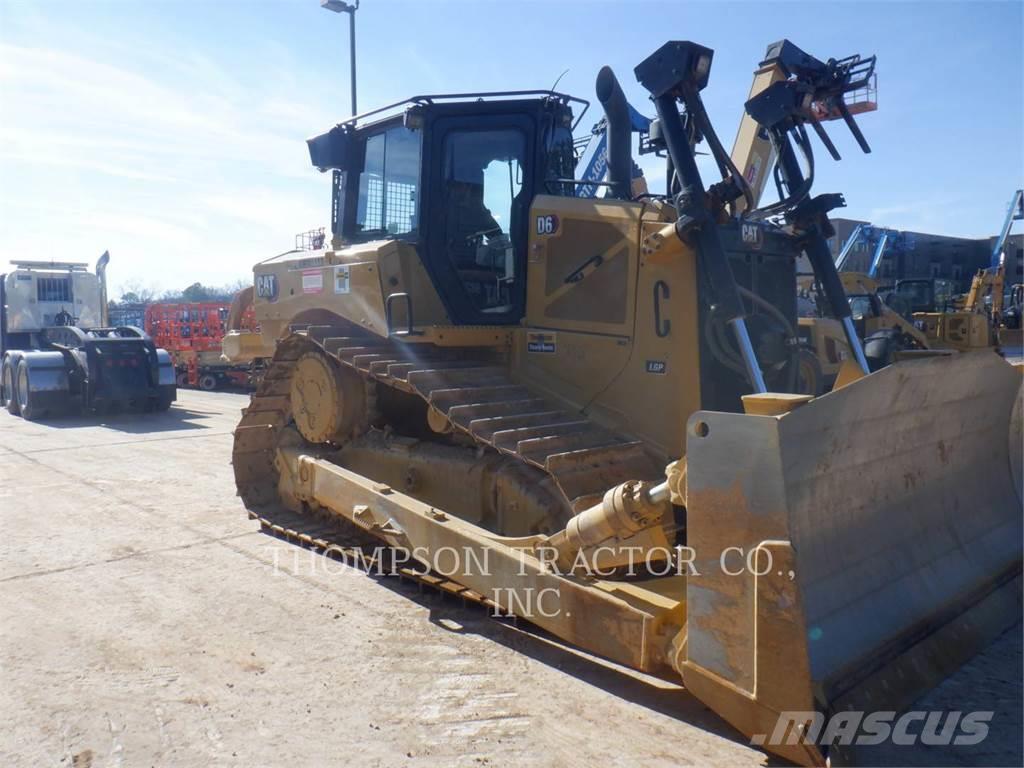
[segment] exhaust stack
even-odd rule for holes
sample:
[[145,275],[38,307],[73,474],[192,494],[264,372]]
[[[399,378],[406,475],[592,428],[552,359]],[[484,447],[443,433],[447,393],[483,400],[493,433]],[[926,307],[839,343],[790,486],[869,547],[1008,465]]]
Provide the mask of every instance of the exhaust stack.
[[632,160],[631,151],[631,125],[628,105],[617,78],[610,67],[605,66],[599,71],[596,82],[596,93],[605,113],[607,140],[607,179],[611,186],[611,195],[621,199],[630,199],[631,193]]
[[107,286],[106,275],[106,268],[110,258],[109,251],[105,251],[98,260],[96,266],[95,271],[99,280],[100,288],[100,323],[101,327],[109,327],[109,316]]

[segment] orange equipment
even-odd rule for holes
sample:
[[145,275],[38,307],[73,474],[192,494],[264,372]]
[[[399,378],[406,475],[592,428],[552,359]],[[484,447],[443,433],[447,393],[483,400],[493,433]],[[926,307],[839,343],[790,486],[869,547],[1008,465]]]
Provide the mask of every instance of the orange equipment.
[[158,303],[147,306],[145,313],[145,330],[153,338],[155,343],[173,352],[219,350],[224,331],[224,323],[229,307],[227,303],[213,302],[192,302],[188,303]]
[[[219,302],[169,302],[152,304],[146,307],[144,321],[145,330],[155,341],[170,352],[177,374],[178,385],[195,387],[211,391],[221,385],[248,386],[248,370],[221,360],[221,343],[227,327],[231,304]],[[240,323],[247,328],[255,327],[254,314],[250,306],[241,316]]]

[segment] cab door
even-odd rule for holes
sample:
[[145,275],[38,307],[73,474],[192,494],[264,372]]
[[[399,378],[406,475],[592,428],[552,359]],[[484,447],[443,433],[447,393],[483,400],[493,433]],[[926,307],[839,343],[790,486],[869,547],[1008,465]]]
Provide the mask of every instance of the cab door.
[[536,156],[534,119],[523,113],[502,114],[442,117],[435,120],[430,133],[428,167],[430,176],[428,205],[429,223],[423,260],[452,320],[458,324],[512,324],[523,317],[526,291],[525,276],[527,240],[526,220],[534,190]]

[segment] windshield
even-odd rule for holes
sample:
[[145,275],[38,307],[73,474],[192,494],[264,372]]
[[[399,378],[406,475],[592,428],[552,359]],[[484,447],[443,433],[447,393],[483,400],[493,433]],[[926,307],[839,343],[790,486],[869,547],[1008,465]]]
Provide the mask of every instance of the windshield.
[[444,203],[447,253],[477,309],[484,312],[505,312],[512,304],[512,287],[516,279],[515,254],[520,233],[513,223],[517,200],[522,190],[526,138],[519,129],[453,130],[444,139],[444,176],[441,194]]
[[936,306],[944,310],[952,304],[954,295],[953,285],[951,281],[943,279],[938,279],[934,281],[934,299]]
[[851,310],[851,314],[854,320],[862,320],[874,316],[874,312],[870,296],[864,295],[848,295],[848,302]]
[[353,238],[363,240],[384,237],[396,237],[416,235],[418,227],[418,194],[420,163],[420,136],[404,126],[399,125],[366,138],[363,167],[359,175]]
[[910,304],[914,308],[928,307],[932,304],[931,287],[928,282],[901,281],[897,286],[897,293],[904,297]]
[[943,279],[933,280],[914,280],[900,281],[897,285],[896,292],[903,297],[910,303],[912,311],[945,311],[953,305],[954,294],[952,281]]

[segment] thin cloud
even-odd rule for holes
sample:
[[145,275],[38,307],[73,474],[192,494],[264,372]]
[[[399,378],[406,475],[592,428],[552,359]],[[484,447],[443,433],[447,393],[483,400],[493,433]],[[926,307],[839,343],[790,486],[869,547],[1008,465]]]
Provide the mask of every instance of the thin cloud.
[[248,276],[252,264],[289,246],[296,231],[322,225],[329,214],[329,184],[310,168],[303,138],[331,122],[326,113],[296,100],[292,87],[245,86],[202,52],[176,51],[173,57],[149,50],[122,67],[103,62],[118,50],[97,45],[90,55],[52,48],[1,43],[0,48],[0,90],[4,118],[0,123],[0,194],[8,215],[0,217],[0,235],[14,252],[53,240],[53,215],[30,203],[26,190],[60,189],[63,198],[59,237],[83,259],[109,248],[114,256],[110,274],[113,291],[128,283],[157,284],[161,290],[183,287],[181,281],[220,284]]

